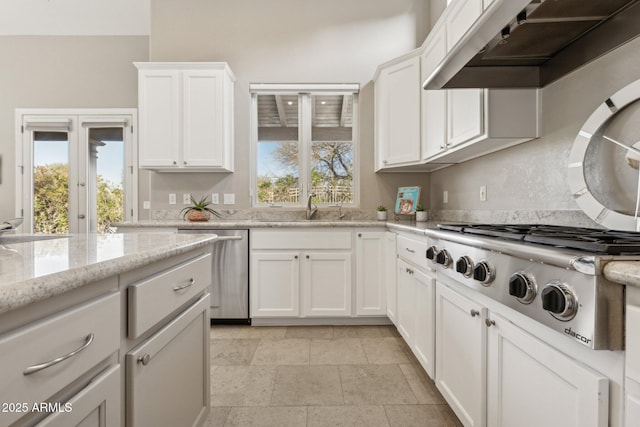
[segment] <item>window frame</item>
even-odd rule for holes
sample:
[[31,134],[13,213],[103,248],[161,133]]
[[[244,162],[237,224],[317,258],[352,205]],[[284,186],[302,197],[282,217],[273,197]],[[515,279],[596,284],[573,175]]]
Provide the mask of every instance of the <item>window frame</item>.
[[[311,179],[312,161],[311,157],[312,143],[312,104],[314,96],[331,95],[353,95],[352,120],[353,178],[352,183],[353,201],[341,203],[344,207],[360,207],[360,185],[359,173],[360,169],[359,136],[359,84],[250,84],[250,106],[251,110],[250,119],[250,194],[251,206],[255,208],[273,207],[284,208],[294,208],[305,207],[311,187]],[[258,95],[298,95],[298,141],[299,147],[298,154],[300,181],[300,195],[298,203],[258,203],[257,196],[258,108]],[[316,203],[321,207],[338,207],[340,203]]]

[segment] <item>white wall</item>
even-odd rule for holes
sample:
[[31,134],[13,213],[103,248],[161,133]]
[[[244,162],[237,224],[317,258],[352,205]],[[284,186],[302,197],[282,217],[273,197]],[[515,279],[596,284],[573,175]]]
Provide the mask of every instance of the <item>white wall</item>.
[[429,28],[429,4],[423,0],[326,0],[321,2],[312,0],[184,0],[154,0],[152,4],[150,55],[151,61],[227,61],[237,76],[235,96],[236,172],[232,174],[141,174],[141,197],[150,198],[153,209],[169,209],[168,193],[194,192],[205,194],[214,191],[219,193],[232,192],[236,193],[236,208],[249,208],[249,83],[290,83],[333,82],[356,83],[361,84],[360,107],[360,147],[361,207],[372,209],[382,202],[390,206],[399,185],[419,185],[428,188],[428,175],[375,174],[373,148],[373,87],[371,80],[378,65],[406,53],[422,43]]

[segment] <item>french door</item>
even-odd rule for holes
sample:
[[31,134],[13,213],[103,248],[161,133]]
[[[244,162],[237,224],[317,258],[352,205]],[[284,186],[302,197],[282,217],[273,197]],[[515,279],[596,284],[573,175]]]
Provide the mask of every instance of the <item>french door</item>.
[[137,190],[137,165],[134,126],[137,120],[136,111],[131,109],[103,110],[21,110],[16,110],[17,159],[18,171],[16,203],[17,216],[24,217],[22,232],[55,234],[108,232],[112,222],[136,220],[137,211],[134,207]]

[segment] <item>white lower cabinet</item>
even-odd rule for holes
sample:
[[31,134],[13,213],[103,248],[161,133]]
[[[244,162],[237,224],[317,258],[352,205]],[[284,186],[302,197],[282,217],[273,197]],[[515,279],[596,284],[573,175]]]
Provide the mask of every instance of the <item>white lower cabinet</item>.
[[251,278],[250,285],[251,317],[284,317],[299,316],[300,312],[299,291],[300,285],[299,260],[300,252],[280,252],[276,253],[264,252],[253,252],[251,256]]
[[302,303],[302,315],[307,316],[351,316],[351,253],[335,253],[315,252],[313,253],[305,253],[302,262],[303,279],[301,283]]
[[126,380],[126,406],[127,426],[198,426],[203,424],[208,414],[210,396],[209,377],[209,335],[210,331],[209,306],[209,294],[206,294],[181,314],[140,345],[128,352],[125,359],[127,373]]
[[499,315],[491,312],[491,325],[488,329],[488,369],[487,373],[488,385],[487,389],[488,425],[499,427],[517,426],[522,427],[561,427],[565,426],[582,427],[603,427],[608,425],[608,378],[579,363],[541,341],[531,336]]
[[438,282],[436,292],[436,385],[464,426],[517,427],[604,427],[608,425],[609,385],[608,378],[534,337],[502,316],[454,290],[442,282]]
[[[386,302],[387,296],[385,283],[388,278],[386,274],[387,233],[378,231],[372,232],[361,231],[356,233],[355,246],[356,270],[356,315],[385,315],[387,311],[387,306]],[[392,274],[396,268],[392,268]],[[395,252],[395,244],[393,248]]]
[[625,365],[625,427],[636,427],[640,422],[640,288],[632,286],[626,286],[626,312],[625,327],[626,333],[625,346],[626,350]]
[[452,290],[439,281],[436,288],[436,361],[435,384],[464,426],[485,426],[486,402],[486,372],[485,368],[486,346],[486,327],[483,320],[486,316],[486,309]]
[[118,427],[121,423],[121,374],[120,365],[116,365],[92,380],[87,386],[66,402],[66,406],[62,406],[64,410],[54,413],[38,424],[37,427]]
[[405,341],[411,347],[413,343],[413,335],[415,326],[416,294],[416,281],[414,277],[414,268],[403,260],[398,258],[397,265],[397,320],[396,324],[398,331]]
[[385,239],[385,271],[386,293],[386,316],[395,324],[397,324],[397,272],[396,261],[397,257],[396,250],[396,233],[390,232],[386,232]]

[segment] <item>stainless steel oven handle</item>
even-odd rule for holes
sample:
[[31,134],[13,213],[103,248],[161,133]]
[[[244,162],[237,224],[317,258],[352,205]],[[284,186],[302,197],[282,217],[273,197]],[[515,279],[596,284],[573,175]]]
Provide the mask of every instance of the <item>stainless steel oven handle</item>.
[[95,334],[91,333],[86,337],[85,342],[82,346],[75,350],[67,354],[54,359],[44,363],[35,365],[29,367],[24,370],[23,375],[27,376],[40,371],[46,369],[59,363],[76,355],[84,350],[93,342]]

